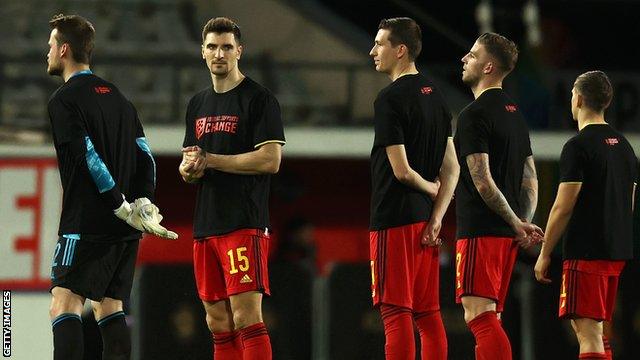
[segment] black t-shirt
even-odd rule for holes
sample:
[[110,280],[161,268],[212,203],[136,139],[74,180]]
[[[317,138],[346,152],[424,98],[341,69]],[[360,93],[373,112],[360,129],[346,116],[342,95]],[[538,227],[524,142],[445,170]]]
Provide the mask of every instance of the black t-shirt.
[[458,118],[457,129],[454,140],[461,170],[456,192],[457,239],[484,236],[512,237],[516,235],[507,222],[487,206],[474,185],[466,160],[467,155],[478,153],[488,153],[491,176],[516,215],[520,213],[519,197],[526,157],[532,155],[528,129],[524,119],[514,102],[499,87],[486,90],[474,101],[462,110]]
[[[272,142],[284,144],[285,140],[279,104],[271,92],[246,76],[239,85],[224,93],[216,93],[211,87],[195,95],[188,104],[186,116],[186,130],[183,146],[197,145],[209,153],[228,155],[251,152],[263,145]],[[249,228],[263,229],[269,226],[268,201],[269,197],[270,175],[241,175],[228,173],[208,168],[198,185],[194,224],[194,238],[225,234],[238,229]]]
[[633,258],[633,242],[632,238],[633,218],[632,208],[633,186],[637,179],[637,160],[632,148],[624,136],[607,124],[592,124],[585,127],[575,136],[567,142],[563,148],[560,161],[560,182],[581,182],[582,186],[564,237],[564,259],[583,259],[624,260]]
[[434,202],[426,194],[401,183],[396,178],[386,152],[387,146],[404,144],[409,165],[426,180],[433,181],[438,176],[446,148],[447,138],[451,136],[451,114],[439,90],[425,77],[419,74],[402,76],[381,91],[374,103],[375,113],[375,137],[371,155],[372,194],[371,199],[370,230],[379,230],[429,220]]
[[155,186],[155,165],[149,150],[138,144],[145,143],[143,130],[135,108],[114,85],[92,74],[74,75],[55,91],[48,103],[48,109],[63,190],[63,203],[59,231],[59,235],[80,234],[82,240],[97,241],[108,241],[127,240],[139,238],[141,233],[116,217],[113,212],[123,201],[122,194],[130,201],[143,196],[152,199]]

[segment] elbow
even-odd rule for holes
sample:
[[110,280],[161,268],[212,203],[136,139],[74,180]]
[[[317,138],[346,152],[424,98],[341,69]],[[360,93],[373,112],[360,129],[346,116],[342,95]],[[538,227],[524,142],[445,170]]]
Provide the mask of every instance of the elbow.
[[[566,206],[554,206],[551,211],[555,216],[563,218],[568,217],[570,217],[573,211],[573,209]],[[552,215],[548,216],[551,217],[551,216]]]
[[267,174],[277,174],[279,171],[281,163],[281,158],[276,158],[278,159],[273,159],[265,164],[264,171]]
[[274,164],[276,165],[271,165],[266,168],[265,171],[266,174],[272,174],[270,175],[277,174],[279,171],[279,164]]
[[485,183],[478,183],[476,184],[475,185],[477,190],[480,195],[484,197],[490,190],[491,189],[489,185]]
[[443,166],[440,171],[439,176],[440,180],[442,183],[449,182],[457,183],[460,173],[460,167],[457,163],[453,164],[452,164],[448,166]]
[[450,175],[451,178],[454,179],[454,180],[456,183],[459,178],[460,172],[460,166],[456,163],[451,170]]
[[394,175],[396,179],[400,182],[404,184],[408,182],[411,176],[411,175],[410,171],[406,170],[402,171],[394,171]]

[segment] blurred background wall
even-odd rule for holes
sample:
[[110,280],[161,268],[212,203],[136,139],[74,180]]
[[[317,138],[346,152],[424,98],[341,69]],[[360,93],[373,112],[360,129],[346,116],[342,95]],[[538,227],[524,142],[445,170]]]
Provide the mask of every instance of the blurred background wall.
[[[636,18],[640,4],[630,0],[456,0],[443,3],[406,0],[367,1],[305,0],[56,0],[1,0],[0,15],[0,155],[0,288],[13,290],[13,359],[50,359],[52,343],[47,311],[50,263],[56,241],[61,192],[46,110],[47,98],[62,82],[45,74],[50,16],[61,12],[82,14],[95,24],[97,37],[92,69],[102,77],[115,83],[136,105],[158,165],[157,199],[168,227],[178,230],[181,238],[173,243],[146,236],[142,241],[134,290],[128,308],[128,319],[134,334],[135,359],[210,359],[211,343],[193,281],[191,258],[191,230],[195,188],[181,182],[177,170],[184,131],[184,110],[191,95],[210,85],[210,75],[200,57],[201,27],[210,17],[227,16],[237,20],[243,31],[244,54],[239,66],[244,73],[271,89],[281,103],[287,139],[281,171],[273,180],[271,203],[273,236],[270,271],[273,296],[264,302],[265,319],[272,339],[275,359],[383,359],[384,336],[378,313],[370,307],[368,251],[369,156],[373,135],[373,99],[390,80],[375,72],[368,54],[381,17],[413,16],[423,28],[423,50],[417,64],[443,91],[454,116],[473,98],[460,79],[462,58],[480,32],[497,31],[517,41],[521,52],[517,67],[504,84],[523,112],[530,127],[540,182],[540,198],[535,222],[544,227],[557,187],[557,160],[563,143],[577,131],[568,107],[574,77],[587,70],[602,69],[610,75],[616,93],[606,119],[629,137],[637,154],[640,150],[640,71],[634,49],[640,30]],[[537,250],[520,254],[504,319],[517,359],[574,359],[578,347],[570,328],[556,319],[559,285],[543,286],[535,283],[531,272]],[[636,259],[623,272],[614,322],[608,325],[617,359],[640,359],[640,291],[635,280],[640,272]],[[473,339],[463,321],[461,309],[453,303],[453,246],[455,223],[452,206],[445,220],[441,283],[442,310],[448,333],[451,359],[469,359],[473,351]],[[89,311],[85,319],[88,359],[97,359],[101,343]],[[559,280],[559,253],[552,269]]]

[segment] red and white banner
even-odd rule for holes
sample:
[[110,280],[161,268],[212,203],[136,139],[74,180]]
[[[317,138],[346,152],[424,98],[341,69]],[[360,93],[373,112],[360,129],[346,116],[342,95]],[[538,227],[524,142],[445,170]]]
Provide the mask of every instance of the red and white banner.
[[0,159],[0,289],[47,289],[50,283],[51,262],[57,239],[57,234],[62,198],[62,191],[56,161],[50,157],[39,159]]

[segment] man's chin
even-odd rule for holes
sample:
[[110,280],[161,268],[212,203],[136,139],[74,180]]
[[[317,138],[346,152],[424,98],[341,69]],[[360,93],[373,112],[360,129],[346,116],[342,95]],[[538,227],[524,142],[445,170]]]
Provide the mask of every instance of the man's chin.
[[227,75],[228,75],[229,71],[225,69],[224,70],[220,69],[211,69],[211,73],[215,76],[218,76],[223,77]]
[[375,65],[375,69],[377,72],[387,74],[388,72],[387,70],[386,72],[386,68],[385,70],[380,64],[376,64],[378,65]]
[[60,76],[62,74],[62,70],[58,68],[48,68],[47,71],[49,75],[54,76]]
[[462,81],[463,83],[468,86],[472,87],[477,84],[478,80],[470,77],[465,77],[463,74]]

